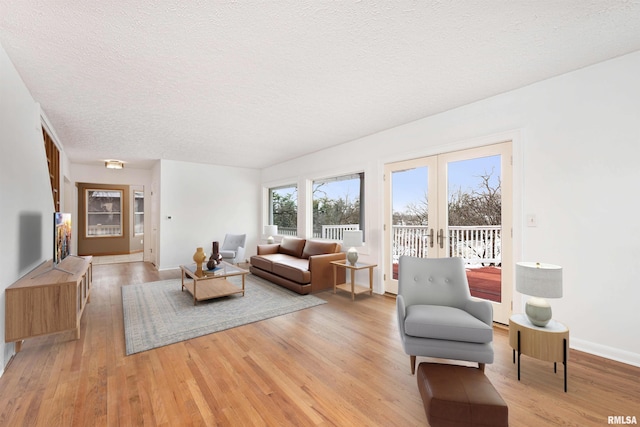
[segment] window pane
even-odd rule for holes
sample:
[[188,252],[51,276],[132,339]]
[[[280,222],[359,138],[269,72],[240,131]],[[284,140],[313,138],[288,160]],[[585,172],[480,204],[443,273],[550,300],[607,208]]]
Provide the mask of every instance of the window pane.
[[297,186],[292,185],[283,187],[273,188],[269,189],[270,211],[270,224],[278,225],[278,235],[297,236]]
[[122,231],[121,204],[122,198],[122,192],[110,190],[86,190],[87,216],[86,221],[87,225],[86,236],[122,236]]
[[134,191],[134,235],[138,236],[144,234],[144,192]]
[[364,173],[357,173],[348,175],[313,181],[313,237],[334,240],[342,240],[343,230],[364,230],[363,211],[359,208],[363,202]]
[[139,213],[145,212],[144,211],[144,193],[142,192],[135,191],[134,194],[134,212]]

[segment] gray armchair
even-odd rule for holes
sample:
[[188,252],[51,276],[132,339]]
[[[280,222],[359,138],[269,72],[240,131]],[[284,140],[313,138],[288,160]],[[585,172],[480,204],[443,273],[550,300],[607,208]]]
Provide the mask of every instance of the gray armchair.
[[240,262],[244,261],[246,245],[246,234],[242,234],[238,235],[234,234],[226,234],[223,244],[219,252],[222,256],[222,260],[228,262],[232,264],[236,264]]
[[493,349],[492,306],[489,301],[472,299],[470,293],[462,258],[437,258],[433,259],[402,256],[399,261],[397,308],[398,324],[404,350],[410,356],[411,372],[415,373],[416,356],[440,358],[473,362],[479,363],[479,369],[484,370],[485,363],[493,363],[494,353]]

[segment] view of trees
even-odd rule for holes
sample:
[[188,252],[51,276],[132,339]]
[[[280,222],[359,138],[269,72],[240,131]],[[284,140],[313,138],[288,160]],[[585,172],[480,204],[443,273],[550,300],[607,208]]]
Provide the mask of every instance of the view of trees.
[[[313,184],[312,206],[313,216],[313,230],[314,236],[321,236],[323,225],[360,224],[360,200],[359,193],[355,198],[340,184],[346,180],[335,180],[333,181],[318,181]],[[297,189],[293,187],[271,190],[272,219],[273,223],[279,226],[279,230],[288,229],[294,231],[297,227]],[[357,176],[348,178],[359,185],[361,177]]]
[[[448,209],[449,225],[456,226],[501,225],[501,182],[498,176],[497,185],[492,179],[494,170],[479,176],[479,185],[471,191],[463,191],[459,188],[455,191],[450,192],[449,197]],[[428,225],[428,198],[425,193],[423,200],[409,204],[404,212],[393,212],[393,224],[412,225]]]
[[327,183],[323,182],[313,186],[313,232],[315,236],[320,236],[322,229],[322,225],[360,224],[360,202],[359,197],[353,198],[347,193],[337,199],[330,198],[324,190]]
[[297,227],[297,192],[294,188],[294,191],[285,193],[275,191],[271,191],[272,215],[273,224],[278,225],[279,228],[289,228],[295,230]]
[[496,186],[491,186],[493,172],[480,176],[480,183],[477,188],[469,193],[464,193],[459,189],[450,196],[448,213],[449,217],[449,225],[456,226],[487,225],[501,225],[501,180],[498,178]]
[[[449,226],[497,225],[501,224],[501,180],[493,178],[494,170],[478,176],[479,182],[476,188],[472,190],[463,191],[459,188],[449,193]],[[313,213],[314,235],[320,235],[322,225],[360,224],[360,197],[354,197],[347,193],[338,197],[330,197],[325,190],[327,182],[314,183],[313,190]],[[293,187],[285,191],[271,191],[271,197],[273,221],[280,229],[290,229],[295,230],[297,226],[297,190]],[[393,212],[393,224],[414,225],[428,225],[428,199],[425,193],[423,200],[408,204],[404,212]]]

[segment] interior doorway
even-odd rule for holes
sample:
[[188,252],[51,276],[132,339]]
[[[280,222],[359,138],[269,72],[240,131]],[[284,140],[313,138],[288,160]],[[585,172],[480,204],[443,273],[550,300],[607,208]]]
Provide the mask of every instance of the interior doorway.
[[77,231],[78,255],[84,255],[103,256],[108,255],[126,255],[139,253],[144,254],[144,224],[145,220],[144,209],[144,186],[86,183],[78,183],[78,212]]
[[494,321],[507,324],[511,312],[512,276],[512,170],[511,141],[487,146],[387,164],[385,168],[385,228],[384,279],[385,291],[397,295],[398,259],[404,255],[422,257],[446,257],[457,256],[464,259],[471,295],[491,301],[494,307]]

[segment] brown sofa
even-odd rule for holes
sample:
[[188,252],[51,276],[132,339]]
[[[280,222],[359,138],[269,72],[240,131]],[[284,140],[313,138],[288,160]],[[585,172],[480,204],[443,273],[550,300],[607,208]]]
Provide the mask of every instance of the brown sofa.
[[[333,267],[329,262],[339,260],[345,260],[347,254],[340,252],[340,243],[309,240],[292,237],[285,237],[280,244],[257,245],[257,255],[250,257],[250,272],[256,275],[301,294],[313,293],[333,288],[334,278]],[[338,268],[338,283],[343,283],[345,279],[345,269]]]

